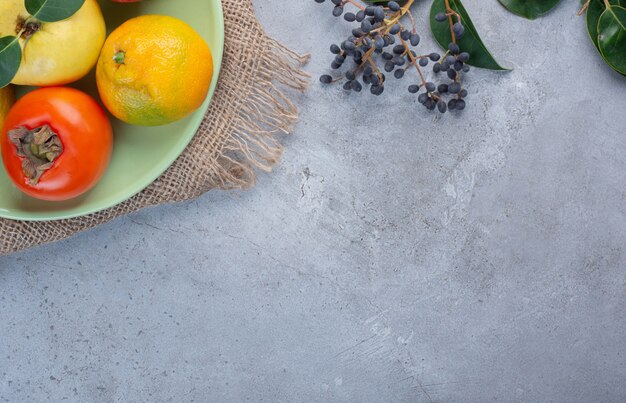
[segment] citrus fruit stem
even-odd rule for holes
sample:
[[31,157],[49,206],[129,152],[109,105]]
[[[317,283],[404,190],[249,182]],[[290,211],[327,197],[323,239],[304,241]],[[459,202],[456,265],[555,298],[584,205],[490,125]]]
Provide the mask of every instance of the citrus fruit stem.
[[123,51],[119,51],[115,53],[113,59],[117,64],[124,64],[125,62],[125,52]]

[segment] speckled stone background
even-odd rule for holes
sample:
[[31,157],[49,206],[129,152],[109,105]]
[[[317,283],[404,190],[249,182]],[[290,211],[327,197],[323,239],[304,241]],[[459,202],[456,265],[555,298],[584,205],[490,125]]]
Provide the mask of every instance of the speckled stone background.
[[[272,175],[261,176],[257,187],[246,193],[211,193],[194,202],[145,210],[64,242],[0,259],[0,399],[11,402],[58,401],[194,401],[513,402],[626,402],[626,80],[605,67],[586,36],[583,19],[576,17],[578,2],[564,2],[546,18],[532,23],[508,14],[493,0],[466,0],[467,7],[495,56],[516,70],[506,74],[475,70],[471,76],[466,113],[440,118],[421,109],[402,84],[378,97],[346,95],[339,88],[325,89],[315,83],[306,95],[296,95],[303,117],[293,137],[287,138],[284,160]],[[297,51],[313,53],[308,70],[317,75],[327,70],[329,43],[349,29],[329,18],[331,7],[310,1],[255,0],[259,16],[269,32]],[[418,18],[427,51],[432,49],[424,17]],[[428,1],[416,8],[425,13]]]

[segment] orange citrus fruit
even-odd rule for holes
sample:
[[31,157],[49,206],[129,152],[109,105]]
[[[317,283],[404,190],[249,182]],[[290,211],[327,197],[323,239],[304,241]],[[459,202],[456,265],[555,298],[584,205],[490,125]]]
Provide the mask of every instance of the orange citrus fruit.
[[98,88],[103,103],[114,116],[127,123],[145,126],[155,126],[168,124],[186,117],[201,106],[208,93],[213,73],[213,62],[210,48],[195,30],[183,21],[170,16],[146,15],[129,20],[116,29],[106,40],[98,62],[96,75]]

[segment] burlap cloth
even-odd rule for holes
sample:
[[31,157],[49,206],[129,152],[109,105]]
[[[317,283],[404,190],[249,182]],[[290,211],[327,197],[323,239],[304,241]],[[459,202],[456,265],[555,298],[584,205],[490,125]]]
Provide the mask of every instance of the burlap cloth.
[[298,116],[298,110],[281,90],[287,87],[302,91],[307,87],[308,77],[300,68],[307,60],[306,56],[297,55],[267,36],[256,18],[251,0],[222,0],[225,20],[225,45],[222,69],[218,85],[211,104],[202,124],[190,145],[182,155],[165,173],[146,189],[131,199],[111,209],[85,217],[51,222],[22,222],[0,219],[0,255],[62,239],[145,207],[193,199],[214,188],[227,189],[248,188],[254,184],[256,170],[269,171],[281,155],[281,146],[276,136],[290,131]]

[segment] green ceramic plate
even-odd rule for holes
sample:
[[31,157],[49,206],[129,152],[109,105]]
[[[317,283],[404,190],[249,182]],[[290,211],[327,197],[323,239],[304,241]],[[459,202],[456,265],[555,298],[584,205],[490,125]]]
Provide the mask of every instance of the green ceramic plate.
[[[190,117],[170,125],[154,128],[130,126],[112,118],[115,135],[115,142],[112,160],[107,173],[95,188],[87,194],[74,200],[59,203],[38,201],[23,194],[14,187],[0,164],[0,217],[21,220],[36,221],[55,220],[82,216],[103,210],[125,201],[145,188],[163,173],[183,151],[195,134],[208,107],[216,86],[223,54],[224,32],[223,14],[220,0],[148,0],[140,3],[128,4],[117,4],[107,0],[99,0],[110,31],[128,19],[143,14],[163,14],[177,17],[188,23],[197,30],[208,43],[213,53],[215,72],[209,95],[203,106]],[[73,86],[98,97],[93,74]],[[150,147],[146,146],[146,138],[150,139]],[[22,94],[26,91],[21,89]]]

